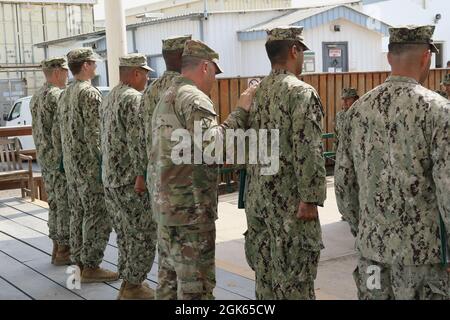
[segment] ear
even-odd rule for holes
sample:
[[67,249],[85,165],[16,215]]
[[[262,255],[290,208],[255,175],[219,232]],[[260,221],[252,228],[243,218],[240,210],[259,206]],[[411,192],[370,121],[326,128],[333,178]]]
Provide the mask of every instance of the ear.
[[429,60],[431,60],[432,56],[432,54],[431,50],[426,50],[428,51],[425,51],[422,57],[422,61],[423,65],[428,66]]
[[207,73],[208,71],[208,62],[204,61],[206,62],[203,62],[202,67],[202,71],[203,73]]
[[297,45],[295,45],[291,47],[290,52],[291,57],[296,59],[299,53],[298,49],[299,49]]

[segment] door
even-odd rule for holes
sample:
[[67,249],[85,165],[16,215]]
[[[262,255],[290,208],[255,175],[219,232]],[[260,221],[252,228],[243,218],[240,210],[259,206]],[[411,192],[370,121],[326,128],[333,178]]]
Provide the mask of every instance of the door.
[[12,109],[9,116],[7,120],[8,123],[7,124],[8,127],[14,126],[18,126],[22,125],[21,110],[22,112],[22,102],[20,101],[21,102],[17,102]]
[[323,72],[331,73],[348,72],[348,42],[323,42]]
[[[32,120],[30,106],[30,102],[31,98],[27,99],[24,99],[16,103],[13,107],[7,119],[6,127],[10,127],[23,126],[28,126],[32,125]],[[33,136],[21,136],[18,138],[20,142],[22,150],[34,150],[35,146]]]
[[0,126],[4,126],[6,121],[6,117],[10,112],[13,106],[14,102],[26,95],[26,84],[24,80],[18,79],[1,79],[0,82]]

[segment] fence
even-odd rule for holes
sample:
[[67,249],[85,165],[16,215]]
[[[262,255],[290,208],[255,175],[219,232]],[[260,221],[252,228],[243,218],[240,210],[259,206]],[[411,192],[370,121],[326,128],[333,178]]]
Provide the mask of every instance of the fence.
[[[360,73],[333,73],[311,74],[302,76],[301,79],[315,88],[319,94],[323,103],[325,114],[323,128],[325,132],[334,132],[335,114],[341,110],[341,92],[343,88],[350,87],[356,87],[361,96],[372,89],[383,83],[389,75],[389,72],[362,72]],[[218,80],[215,84],[211,93],[211,98],[219,110],[220,120],[224,121],[236,105],[240,94],[247,89],[250,78],[228,78]],[[449,73],[450,69],[437,69],[431,70],[428,78],[424,85],[431,90],[438,90],[445,74]],[[327,150],[330,151],[334,141],[330,138],[326,143]]]

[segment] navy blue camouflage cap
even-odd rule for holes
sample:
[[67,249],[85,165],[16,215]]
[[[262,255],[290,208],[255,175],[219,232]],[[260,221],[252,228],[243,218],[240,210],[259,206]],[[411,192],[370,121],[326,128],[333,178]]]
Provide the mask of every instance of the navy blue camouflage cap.
[[450,85],[450,74],[446,74],[443,79],[441,83],[441,84],[446,86]]
[[67,59],[64,57],[52,57],[48,59],[42,61],[41,64],[42,69],[53,69],[60,68],[64,69],[69,70]]
[[103,61],[103,60],[98,54],[94,52],[92,48],[84,47],[86,48],[81,48],[75,49],[69,52],[67,56],[69,64],[71,63],[75,63],[91,61],[95,62],[96,61]]
[[266,31],[268,36],[267,38],[267,42],[284,40],[295,41],[299,42],[303,45],[305,50],[310,50],[306,43],[304,39],[303,34],[304,26],[283,26],[281,27],[277,27]]
[[162,40],[163,45],[162,46],[164,51],[169,51],[184,50],[184,46],[187,41],[192,39],[192,35],[188,35],[186,36],[181,36],[173,37]]
[[390,37],[390,44],[426,44],[430,45],[430,50],[435,53],[440,53],[434,42],[432,38],[436,26],[428,25],[423,26],[411,25],[407,26],[391,28],[389,29]]
[[342,91],[341,98],[344,99],[350,98],[354,98],[358,97],[358,93],[357,89],[353,88],[344,88]]
[[120,67],[143,68],[142,69],[149,71],[155,71],[149,67],[147,63],[147,59],[145,55],[144,54],[136,53],[132,53],[134,54],[129,54],[125,56],[119,58],[120,62]]

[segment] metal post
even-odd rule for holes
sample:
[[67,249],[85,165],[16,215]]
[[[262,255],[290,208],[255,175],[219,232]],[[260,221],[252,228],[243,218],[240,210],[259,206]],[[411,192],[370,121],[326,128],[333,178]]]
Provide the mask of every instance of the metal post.
[[105,14],[106,32],[108,68],[109,82],[109,86],[112,87],[119,83],[119,57],[127,54],[127,41],[126,30],[125,15],[122,0],[107,0],[105,3]]

